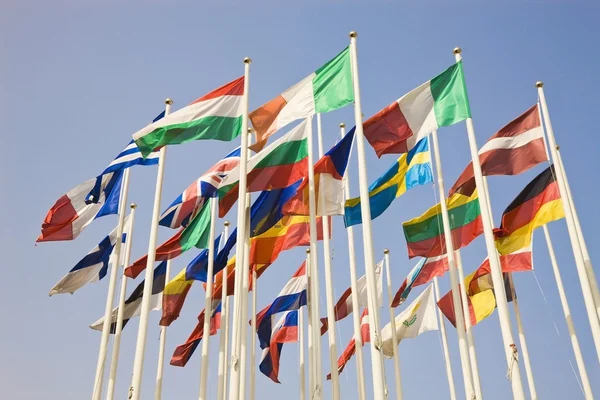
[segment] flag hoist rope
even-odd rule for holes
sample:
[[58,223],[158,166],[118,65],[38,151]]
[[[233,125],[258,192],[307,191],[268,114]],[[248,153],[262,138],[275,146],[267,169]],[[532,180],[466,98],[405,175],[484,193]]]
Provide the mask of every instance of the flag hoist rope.
[[[155,387],[155,400],[161,400],[162,396],[163,377],[164,369],[165,348],[166,344],[167,326],[160,326],[160,332],[159,347],[158,360],[156,380]],[[164,284],[163,289],[164,294],[164,287],[168,283],[170,275],[171,265],[171,259],[167,260]]]
[[305,334],[304,331],[304,311],[302,307],[298,311],[298,326],[299,360],[299,382],[300,388],[299,392],[300,396],[300,400],[306,400],[306,394],[305,371],[304,341]]
[[[221,298],[221,312],[220,335],[219,350],[217,394],[217,400],[224,400],[227,394],[228,349],[229,343],[228,337],[229,331],[229,322],[230,318],[229,313],[229,296],[227,295],[228,289],[228,270],[226,266],[222,273]],[[225,220],[224,225],[223,237],[222,244],[227,242],[229,235],[229,222]]]
[[[439,320],[440,328],[440,333],[442,341],[442,347],[445,364],[446,371],[449,387],[450,400],[456,400],[456,393],[452,370],[450,359],[448,342],[446,333],[445,320],[441,312],[440,313],[439,307],[435,307],[437,316]],[[436,306],[440,298],[440,291],[439,287],[438,278],[434,276],[433,281],[434,283],[435,297]]]
[[396,328],[396,321],[393,308],[391,304],[393,299],[391,282],[390,261],[389,250],[385,248],[384,253],[387,286],[388,302],[387,309],[388,307],[390,318],[390,323],[392,334],[393,356],[396,393],[396,398],[400,400],[403,398],[401,378],[401,371],[400,366],[398,342]]

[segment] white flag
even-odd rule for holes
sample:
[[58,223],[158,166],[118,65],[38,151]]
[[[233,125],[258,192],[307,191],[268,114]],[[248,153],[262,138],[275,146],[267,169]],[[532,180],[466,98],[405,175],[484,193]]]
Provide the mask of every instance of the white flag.
[[[436,314],[434,297],[432,293],[432,284],[401,313],[395,319],[396,335],[398,342],[403,339],[416,337],[422,333],[429,331],[436,331],[439,329]],[[382,350],[384,355],[389,358],[393,357],[392,323],[388,323],[381,331],[382,341]]]

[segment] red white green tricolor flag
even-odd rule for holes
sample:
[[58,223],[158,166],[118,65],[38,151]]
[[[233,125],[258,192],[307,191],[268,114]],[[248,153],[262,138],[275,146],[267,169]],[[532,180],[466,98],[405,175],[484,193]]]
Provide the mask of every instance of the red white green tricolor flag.
[[167,145],[181,144],[196,140],[206,140],[211,139],[225,141],[231,141],[241,133],[243,111],[242,102],[244,87],[244,77],[241,77],[215,90],[196,100],[187,106],[174,112],[136,132],[132,137],[145,159],[152,151]]

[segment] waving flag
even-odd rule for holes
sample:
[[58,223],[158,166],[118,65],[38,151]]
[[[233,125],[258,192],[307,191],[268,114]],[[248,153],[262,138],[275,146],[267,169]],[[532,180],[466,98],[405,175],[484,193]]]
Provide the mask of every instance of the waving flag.
[[302,306],[306,305],[307,295],[307,286],[306,263],[305,261],[295,273],[291,279],[284,287],[274,301],[270,305],[266,307],[257,314],[256,319],[257,332],[261,348],[267,348],[270,344],[272,328],[272,322],[271,317],[278,313],[293,310],[297,310]]
[[163,213],[160,218],[159,225],[175,229],[181,227],[185,227],[194,213],[200,208],[207,199],[216,196],[217,189],[223,178],[235,167],[239,164],[240,156],[240,148],[238,147],[229,153],[201,176],[179,195]]
[[[112,231],[64,276],[51,290],[49,294],[51,296],[57,294],[68,293],[72,294],[88,283],[100,281],[106,275],[110,258],[117,240],[117,227]],[[124,223],[123,236],[122,238],[124,243],[127,234],[131,228],[129,216],[127,216]]]
[[[163,294],[163,289],[165,288],[166,268],[167,262],[163,261],[155,268],[153,276],[153,286],[150,304],[150,310],[160,310]],[[124,328],[131,318],[137,317],[141,314],[141,310],[144,286],[144,281],[142,281],[125,301],[123,312],[123,323],[122,327]],[[119,308],[117,307],[113,309],[111,316],[111,324],[110,333],[114,334],[116,330],[116,325]],[[89,326],[90,328],[101,331],[103,327],[104,317],[101,318]]]
[[298,331],[298,310],[290,311],[283,314],[279,321],[275,324],[271,333],[271,342],[270,346],[264,349],[259,367],[260,371],[276,383],[280,383],[278,379],[280,359],[283,343],[298,342],[299,338]]
[[[353,337],[341,355],[338,360],[338,374],[341,374],[345,367],[345,366],[355,353],[356,351],[356,341],[354,337]],[[368,308],[364,308],[360,321],[361,341],[362,345],[370,342],[370,328],[369,323]],[[327,380],[331,380],[331,374],[327,374]]]
[[392,301],[391,306],[395,308],[402,304],[408,297],[412,289],[417,286],[425,284],[432,280],[435,277],[443,276],[444,273],[449,270],[449,266],[446,254],[435,257],[425,258],[419,261],[404,280]]

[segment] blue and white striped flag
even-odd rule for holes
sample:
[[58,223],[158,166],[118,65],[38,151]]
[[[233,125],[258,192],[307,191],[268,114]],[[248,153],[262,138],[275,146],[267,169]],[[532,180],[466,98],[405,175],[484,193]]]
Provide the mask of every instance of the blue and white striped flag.
[[[67,273],[51,290],[49,295],[68,293],[72,294],[87,284],[93,282],[97,282],[106,276],[110,258],[117,240],[117,227],[112,231]],[[124,226],[122,239],[124,243],[130,230],[131,225],[129,216],[127,216],[124,222]]]

